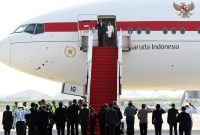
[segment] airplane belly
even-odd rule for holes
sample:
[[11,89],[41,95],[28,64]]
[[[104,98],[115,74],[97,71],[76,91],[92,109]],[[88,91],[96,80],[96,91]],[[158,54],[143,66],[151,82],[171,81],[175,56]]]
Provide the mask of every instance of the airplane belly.
[[53,80],[61,82],[66,82],[75,84],[84,85],[86,81],[86,75],[87,61],[86,63],[87,54],[81,51],[80,52],[80,47],[78,46],[78,42],[36,42],[32,43],[28,43],[12,44],[11,49],[11,66],[25,72],[42,77]]
[[[140,41],[139,42],[135,41],[131,46],[132,50],[129,52],[123,52],[123,66],[122,81],[122,85],[123,89],[138,90],[171,90],[200,89],[200,60],[199,62],[200,54],[200,42],[196,41],[180,42],[182,41],[176,42],[170,41],[166,42],[160,41],[154,41],[150,42]],[[169,45],[174,45],[174,49],[172,46]]]

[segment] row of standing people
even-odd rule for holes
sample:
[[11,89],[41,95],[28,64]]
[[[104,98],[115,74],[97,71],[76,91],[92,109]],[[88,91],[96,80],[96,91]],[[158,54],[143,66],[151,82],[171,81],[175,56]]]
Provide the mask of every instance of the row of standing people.
[[[19,135],[26,135],[26,126],[28,126],[28,134],[31,135],[52,135],[52,131],[54,123],[56,125],[57,133],[59,135],[64,135],[65,133],[65,123],[67,123],[67,134],[70,135],[68,134],[74,135],[74,133],[78,134],[78,123],[84,122],[83,121],[80,111],[81,113],[84,108],[84,103],[83,105],[83,109],[82,109],[80,105],[78,105],[76,100],[73,100],[73,104],[70,100],[68,107],[64,106],[63,107],[63,102],[59,102],[58,107],[55,104],[55,102],[52,102],[52,105],[46,103],[44,99],[39,102],[39,109],[37,104],[33,103],[31,103],[31,108],[29,109],[26,107],[21,103],[16,104],[14,107],[13,112],[10,111],[10,106],[6,105],[6,110],[3,114],[2,125],[3,123],[4,133],[6,135],[10,135],[10,131],[12,128],[16,128],[16,134]],[[92,118],[96,119],[97,118],[93,117],[95,112],[94,112],[93,108],[90,107],[89,120],[92,121]],[[92,126],[95,124],[91,124]],[[74,132],[74,128],[75,130],[76,132]]]
[[15,105],[12,113],[10,110],[10,108],[7,104],[6,109],[3,115],[3,119],[2,122],[5,133],[5,135],[10,135],[10,131],[12,128],[16,128],[16,135],[26,135],[26,125],[28,128],[28,135],[52,135],[52,129],[54,124],[56,125],[57,133],[59,135],[65,135],[65,125],[67,122],[67,135],[71,134],[72,135],[76,134],[77,135],[79,134],[78,130],[78,126],[80,123],[82,135],[88,135],[88,127],[90,130],[90,135],[95,135],[96,119],[99,119],[100,127],[100,131],[101,135],[109,134],[110,135],[120,135],[120,128],[122,116],[120,109],[114,101],[114,107],[111,103],[110,105],[105,104],[100,108],[100,112],[97,114],[93,108],[89,106],[85,103],[82,104],[82,106],[78,105],[76,100],[73,100],[73,103],[69,101],[69,107],[63,106],[63,102],[58,103],[59,107],[56,106],[54,100],[51,105],[46,103],[44,99],[39,102],[39,109],[37,104],[31,102],[31,108],[29,109],[21,103]]
[[[152,111],[151,109],[147,108],[145,104],[142,104],[142,108],[138,111],[138,109],[131,103],[133,102],[129,102],[128,108],[127,106],[124,113],[125,117],[126,115],[127,131],[127,135],[133,135],[134,133],[134,123],[135,117],[133,116],[137,114],[138,120],[139,118],[140,134],[143,135],[147,135],[148,116],[149,115],[147,114],[152,112],[152,124],[154,125],[155,129],[155,135],[161,135],[162,133],[162,122],[163,124],[162,114],[166,113],[166,111],[161,108],[159,103],[156,105],[156,109]],[[172,103],[172,108],[168,110],[167,121],[169,125],[170,130],[168,134],[173,135],[173,128],[174,130],[174,134],[177,135],[177,123],[179,123],[179,135],[183,135],[184,132],[185,134],[186,135],[191,135],[192,127],[192,113],[197,113],[197,109],[190,103],[192,102],[186,102],[184,106],[182,108],[181,106],[181,110],[180,114],[179,111],[175,108],[175,104]]]
[[[50,104],[46,104],[45,101],[41,101],[39,110],[37,110],[35,103],[31,103],[31,108],[30,110],[26,108],[21,104],[18,105],[18,109],[15,110],[14,117],[14,125],[13,122],[13,117],[12,112],[8,111],[10,110],[9,106],[6,106],[6,111],[4,113],[2,122],[5,130],[5,135],[9,135],[10,130],[12,126],[16,127],[17,135],[25,135],[26,127],[25,129],[25,124],[28,126],[29,130],[28,129],[29,135],[47,135],[45,134],[52,135],[52,129],[54,124],[56,124],[57,132],[58,135],[62,134],[63,135],[65,134],[65,123],[67,123],[67,134],[70,135],[70,127],[71,129],[71,135],[74,135],[74,126],[76,130],[76,135],[78,135],[78,125],[80,122],[82,134],[86,135],[89,127],[90,127],[90,134],[93,135],[95,134],[96,120],[98,117],[100,125],[100,135],[121,135],[120,125],[121,125],[122,114],[120,109],[115,102],[109,105],[105,104],[101,106],[98,116],[92,107],[87,107],[87,104],[83,104],[82,108],[78,105],[74,99],[72,105],[70,101],[68,107],[63,107],[63,103],[59,101],[59,106],[60,107],[56,108],[55,101],[51,107]],[[168,112],[167,122],[168,122],[170,129],[170,135],[172,135],[172,128],[174,128],[175,135],[177,135],[177,122],[179,122],[179,131],[180,135],[182,135],[184,131],[186,135],[191,135],[192,123],[192,119],[191,114],[197,111],[195,107],[188,101],[188,104],[181,108],[182,112],[179,114],[177,109],[175,109],[175,104],[172,104],[172,108]],[[124,112],[125,117],[126,115],[127,131],[127,135],[131,135],[134,134],[134,115],[138,114],[137,115],[140,122],[140,131],[141,135],[147,135],[147,121],[148,113],[152,112],[152,109],[146,108],[145,104],[142,104],[142,108],[138,111],[138,109],[130,101]],[[153,111],[152,118],[152,124],[154,124],[155,130],[155,135],[161,135],[163,119],[162,121],[162,114],[166,112],[157,104],[156,106],[156,110]],[[8,115],[12,118],[7,119]]]

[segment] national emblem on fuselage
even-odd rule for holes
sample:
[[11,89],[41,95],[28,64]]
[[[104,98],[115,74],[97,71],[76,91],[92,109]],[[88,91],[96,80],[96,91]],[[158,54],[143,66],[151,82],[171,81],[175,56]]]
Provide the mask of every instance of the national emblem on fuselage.
[[182,3],[178,4],[174,2],[173,1],[173,5],[174,9],[178,11],[180,16],[183,18],[188,18],[192,15],[194,15],[190,12],[193,10],[194,10],[195,6],[193,2],[191,2],[191,3],[186,5],[185,2],[180,2]]

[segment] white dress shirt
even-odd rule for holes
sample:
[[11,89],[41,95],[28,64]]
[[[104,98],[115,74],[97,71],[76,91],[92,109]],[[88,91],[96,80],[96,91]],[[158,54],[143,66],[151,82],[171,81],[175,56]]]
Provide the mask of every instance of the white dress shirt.
[[108,25],[107,28],[107,34],[108,38],[111,38],[113,33],[114,33],[114,27],[112,25]]

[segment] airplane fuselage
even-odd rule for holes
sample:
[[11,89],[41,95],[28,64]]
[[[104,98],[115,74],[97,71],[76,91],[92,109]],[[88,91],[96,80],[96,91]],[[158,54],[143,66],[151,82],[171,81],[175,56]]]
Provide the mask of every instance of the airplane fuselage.
[[[88,29],[96,25],[98,18],[109,19],[113,19],[116,31],[116,37],[121,30],[123,34],[123,47],[125,51],[123,53],[123,60],[122,83],[123,89],[138,90],[175,90],[192,89],[198,90],[200,87],[200,64],[198,61],[200,57],[200,16],[198,7],[200,7],[200,2],[196,0],[192,2],[185,1],[186,6],[180,4],[185,0],[170,1],[148,0],[132,0],[118,1],[117,0],[75,7],[43,15],[28,21],[21,25],[25,27],[24,31],[13,33],[1,43],[10,43],[6,48],[3,44],[0,48],[4,49],[4,53],[1,53],[2,57],[0,58],[2,62],[10,66],[28,73],[61,82],[71,83],[85,86],[87,73],[87,53],[81,49],[83,41]],[[97,46],[97,30],[93,32],[94,40],[94,46]],[[31,24],[34,27],[33,32],[26,30]],[[39,25],[44,28],[42,32],[39,28]],[[176,9],[178,6],[181,10],[179,11]]]

